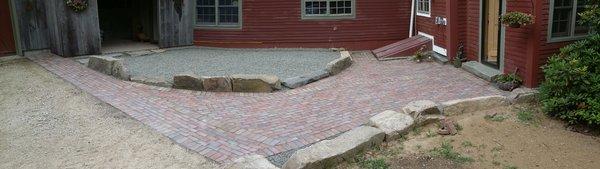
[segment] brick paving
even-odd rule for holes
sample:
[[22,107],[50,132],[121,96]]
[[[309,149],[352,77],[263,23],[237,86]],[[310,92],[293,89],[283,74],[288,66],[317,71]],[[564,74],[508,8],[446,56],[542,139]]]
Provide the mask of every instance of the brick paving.
[[494,88],[486,82],[470,74],[455,68],[434,63],[415,63],[405,60],[378,62],[368,53],[358,52],[353,55],[355,62],[349,69],[338,75],[296,89],[273,93],[211,93],[162,88],[118,80],[86,68],[70,59],[48,54],[28,57],[33,61],[78,87],[107,103],[115,107],[170,138],[175,142],[218,162],[227,162],[243,155],[253,153],[268,156],[307,145],[348,130],[365,123],[370,116],[385,110],[399,110],[410,101],[425,99],[441,102],[455,99],[502,94],[506,94]]

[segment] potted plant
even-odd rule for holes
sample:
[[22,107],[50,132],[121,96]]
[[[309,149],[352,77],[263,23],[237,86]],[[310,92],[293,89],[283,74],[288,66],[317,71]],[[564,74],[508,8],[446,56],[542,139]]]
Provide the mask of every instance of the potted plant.
[[498,88],[505,91],[511,91],[519,87],[522,83],[522,79],[515,73],[512,73],[508,74],[502,74],[496,77],[495,79],[495,83]]
[[501,21],[503,24],[513,28],[520,28],[521,26],[525,26],[534,23],[534,17],[533,15],[520,12],[507,12],[501,16]]
[[466,57],[464,51],[464,44],[461,42],[458,47],[457,55],[456,56],[453,60],[453,62],[452,62],[455,68],[461,68],[464,61],[466,61]]

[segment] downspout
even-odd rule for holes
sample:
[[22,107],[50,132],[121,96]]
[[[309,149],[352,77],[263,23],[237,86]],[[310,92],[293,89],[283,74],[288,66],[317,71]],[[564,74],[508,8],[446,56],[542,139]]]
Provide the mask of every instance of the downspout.
[[415,14],[415,0],[411,0],[412,4],[411,5],[411,15],[410,22],[409,33],[409,37],[412,37],[414,34],[414,30]]

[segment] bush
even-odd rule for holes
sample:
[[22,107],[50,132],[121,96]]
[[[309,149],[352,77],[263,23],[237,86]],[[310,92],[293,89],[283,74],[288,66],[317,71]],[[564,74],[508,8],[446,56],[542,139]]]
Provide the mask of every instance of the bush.
[[545,76],[545,80],[540,87],[540,100],[544,110],[547,114],[564,119],[572,123],[587,123],[591,125],[600,125],[600,44],[600,35],[596,34],[589,37],[587,39],[576,42],[561,49],[560,53],[549,58],[547,65],[542,67]]

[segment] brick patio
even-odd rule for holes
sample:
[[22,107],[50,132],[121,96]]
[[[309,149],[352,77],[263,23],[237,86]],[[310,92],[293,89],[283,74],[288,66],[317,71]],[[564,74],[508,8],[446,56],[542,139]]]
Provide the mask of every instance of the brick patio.
[[404,104],[414,100],[427,99],[440,102],[456,99],[501,94],[506,94],[494,88],[486,82],[459,69],[434,63],[424,63],[418,64],[405,60],[378,62],[368,53],[353,53],[355,64],[340,74],[297,89],[268,94],[252,93],[213,93],[189,91],[156,87],[118,80],[86,68],[70,59],[48,54],[28,57],[33,61],[78,87],[107,103],[112,105],[182,145],[218,162],[226,162],[243,155],[253,153],[268,156],[307,145],[348,130],[365,123],[370,116],[385,110],[400,110]]

